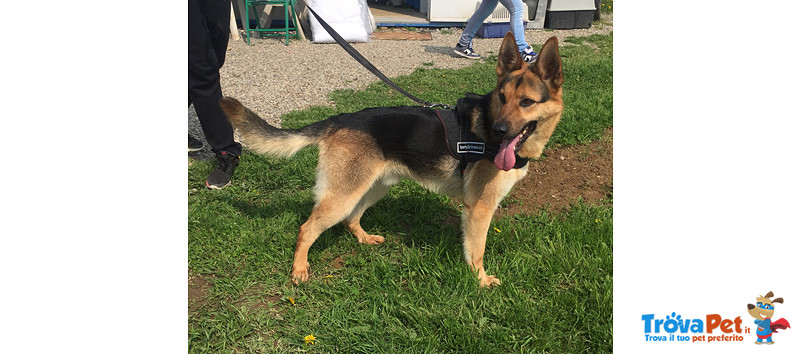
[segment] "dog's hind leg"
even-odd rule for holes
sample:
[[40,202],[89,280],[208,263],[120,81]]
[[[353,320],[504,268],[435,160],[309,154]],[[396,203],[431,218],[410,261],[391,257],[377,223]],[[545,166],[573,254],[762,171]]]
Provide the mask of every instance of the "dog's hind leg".
[[[300,227],[294,257],[292,269],[292,281],[296,284],[307,281],[309,277],[309,272],[308,253],[310,248],[322,232],[343,220],[352,210],[357,204],[361,198],[360,193],[355,192],[347,195],[342,195],[330,194],[323,196],[314,208],[308,220]],[[365,194],[366,190],[360,192]]]
[[344,226],[357,238],[359,243],[363,244],[376,245],[384,242],[384,237],[377,235],[370,235],[363,230],[360,224],[360,220],[366,210],[373,205],[387,194],[390,188],[390,185],[385,184],[378,180],[364,196],[352,212],[343,222]]
[[297,284],[308,280],[309,276],[308,251],[321,233],[350,216],[369,191],[380,175],[384,167],[384,161],[374,156],[361,152],[353,151],[353,146],[363,146],[370,141],[363,141],[359,144],[360,136],[340,131],[340,137],[330,138],[330,142],[324,142],[320,144],[320,154],[315,191],[317,201],[307,221],[300,227],[295,251],[291,276],[293,282]]

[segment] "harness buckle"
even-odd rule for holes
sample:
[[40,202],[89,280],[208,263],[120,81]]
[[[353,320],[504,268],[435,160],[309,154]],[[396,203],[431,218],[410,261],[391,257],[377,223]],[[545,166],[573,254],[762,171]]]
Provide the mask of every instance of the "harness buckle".
[[438,103],[435,103],[424,106],[424,107],[429,108],[439,108],[448,109],[452,109],[452,106],[448,105],[449,104]]

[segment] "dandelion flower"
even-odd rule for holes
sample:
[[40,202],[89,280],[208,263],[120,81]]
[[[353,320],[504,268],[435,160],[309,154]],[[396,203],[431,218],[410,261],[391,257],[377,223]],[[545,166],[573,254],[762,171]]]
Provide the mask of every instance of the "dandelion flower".
[[296,303],[293,297],[289,297],[288,300],[292,305],[296,305],[294,304]]
[[312,344],[313,346],[315,339],[316,341],[316,337],[311,334],[310,334],[304,337],[304,339],[306,344]]
[[495,227],[494,230],[496,233],[501,233],[501,230]]

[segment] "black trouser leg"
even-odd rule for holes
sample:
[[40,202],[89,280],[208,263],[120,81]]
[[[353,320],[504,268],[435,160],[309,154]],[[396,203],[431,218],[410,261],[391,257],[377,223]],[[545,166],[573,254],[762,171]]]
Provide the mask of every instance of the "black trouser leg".
[[230,7],[230,0],[188,0],[188,71],[189,103],[194,105],[205,136],[214,152],[225,151],[236,156],[241,155],[241,145],[233,140],[233,129],[220,107],[218,103],[222,96],[219,71],[224,62],[229,35]]

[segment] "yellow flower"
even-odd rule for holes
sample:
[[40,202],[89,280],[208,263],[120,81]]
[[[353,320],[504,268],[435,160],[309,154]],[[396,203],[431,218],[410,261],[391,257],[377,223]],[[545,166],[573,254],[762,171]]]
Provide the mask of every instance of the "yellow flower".
[[595,223],[602,223],[602,220],[601,219],[597,219],[596,218]]
[[291,297],[288,298],[288,299],[291,304],[294,305],[295,305],[295,300]]
[[324,277],[327,279],[329,279],[333,277],[333,275],[328,275]]
[[496,233],[501,233],[501,230],[495,227],[494,230]]
[[316,339],[316,337],[311,334],[310,334],[304,337],[304,339],[306,344],[314,344],[314,342]]

